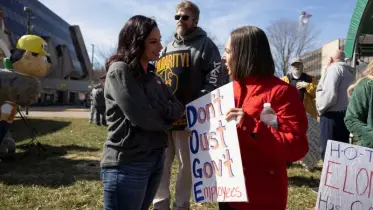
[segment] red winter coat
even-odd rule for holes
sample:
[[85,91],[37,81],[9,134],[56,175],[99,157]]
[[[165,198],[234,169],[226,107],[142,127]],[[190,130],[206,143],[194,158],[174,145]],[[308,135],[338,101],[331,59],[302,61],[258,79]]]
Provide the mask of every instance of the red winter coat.
[[[299,160],[305,156],[308,151],[308,143],[306,135],[308,123],[304,106],[296,89],[276,77],[272,76],[263,78],[252,77],[246,78],[242,88],[238,82],[234,82],[234,95],[236,107],[243,108],[245,114],[241,123],[237,127],[246,185],[249,203],[229,203],[230,206],[237,210],[285,210],[287,202],[288,182],[286,163]],[[266,125],[260,121],[260,114],[263,109],[263,103],[271,103],[271,107],[275,110],[278,118],[278,130]]]

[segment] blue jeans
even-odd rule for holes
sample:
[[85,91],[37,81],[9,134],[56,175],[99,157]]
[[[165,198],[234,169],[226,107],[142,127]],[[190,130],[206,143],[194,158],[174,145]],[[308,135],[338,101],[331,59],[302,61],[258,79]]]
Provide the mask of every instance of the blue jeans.
[[102,168],[101,172],[104,185],[104,210],[148,210],[151,204],[159,185],[163,170],[164,154],[164,149],[152,151],[146,159],[140,161],[127,164],[123,164],[117,167]]
[[0,145],[1,143],[7,134],[9,130],[10,124],[9,122],[5,121],[0,121]]

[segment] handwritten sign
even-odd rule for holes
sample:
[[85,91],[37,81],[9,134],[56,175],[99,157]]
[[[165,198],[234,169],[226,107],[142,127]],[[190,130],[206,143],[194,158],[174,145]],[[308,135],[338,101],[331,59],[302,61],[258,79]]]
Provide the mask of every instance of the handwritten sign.
[[194,101],[187,105],[187,114],[188,126],[192,132],[189,143],[193,185],[192,189],[195,201],[200,203],[209,202],[234,202],[239,201],[244,202],[248,202],[246,191],[239,145],[236,127],[236,122],[232,120],[228,122],[225,119],[226,113],[232,108],[234,108],[233,83],[230,83]]
[[329,140],[328,143],[324,161],[322,174],[316,207],[317,210],[373,210],[373,149],[358,146]]

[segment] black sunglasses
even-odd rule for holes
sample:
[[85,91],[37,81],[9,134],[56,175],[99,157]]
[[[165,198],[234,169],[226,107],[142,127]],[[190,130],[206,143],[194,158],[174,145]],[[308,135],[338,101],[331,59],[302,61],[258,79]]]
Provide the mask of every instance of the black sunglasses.
[[175,20],[182,20],[187,21],[190,17],[191,16],[185,15],[175,15]]

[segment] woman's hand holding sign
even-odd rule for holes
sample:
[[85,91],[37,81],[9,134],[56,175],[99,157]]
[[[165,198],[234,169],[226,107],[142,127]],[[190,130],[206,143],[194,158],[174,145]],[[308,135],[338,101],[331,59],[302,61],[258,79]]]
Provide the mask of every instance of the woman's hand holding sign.
[[226,120],[229,121],[233,118],[234,120],[235,118],[236,122],[237,125],[240,124],[243,118],[244,114],[244,112],[242,108],[231,108],[226,115]]
[[[192,137],[192,131],[187,125],[184,130],[190,138],[191,135]],[[189,139],[188,138],[188,140],[189,140]]]

